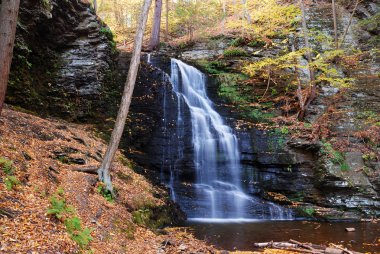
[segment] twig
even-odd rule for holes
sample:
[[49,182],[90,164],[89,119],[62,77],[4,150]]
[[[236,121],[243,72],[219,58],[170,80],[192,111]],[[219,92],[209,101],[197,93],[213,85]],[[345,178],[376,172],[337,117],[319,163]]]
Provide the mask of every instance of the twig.
[[271,80],[271,72],[272,71],[268,70],[268,80],[266,89],[261,99],[263,99],[265,96],[269,88]]

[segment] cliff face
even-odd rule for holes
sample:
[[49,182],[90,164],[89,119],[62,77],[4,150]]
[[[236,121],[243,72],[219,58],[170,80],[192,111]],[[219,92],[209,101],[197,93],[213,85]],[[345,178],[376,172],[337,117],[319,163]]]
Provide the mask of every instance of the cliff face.
[[76,120],[86,119],[91,116],[90,112],[99,105],[101,96],[113,70],[113,56],[112,35],[108,29],[96,16],[88,3],[77,0],[60,1],[56,0],[25,0],[21,3],[15,50],[7,98],[7,102],[33,110],[43,111],[50,114],[57,115]]

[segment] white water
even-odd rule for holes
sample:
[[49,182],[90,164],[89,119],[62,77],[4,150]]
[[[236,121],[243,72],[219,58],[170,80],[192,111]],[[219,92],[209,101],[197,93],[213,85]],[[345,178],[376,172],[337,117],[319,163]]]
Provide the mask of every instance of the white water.
[[247,221],[258,219],[291,219],[291,214],[285,211],[279,206],[269,203],[264,203],[261,199],[247,195],[242,189],[241,180],[241,173],[240,156],[237,138],[230,127],[226,125],[220,115],[214,110],[212,101],[207,97],[205,75],[195,68],[176,59],[171,59],[171,82],[178,101],[177,130],[183,130],[183,114],[185,105],[191,112],[192,142],[194,153],[194,163],[196,171],[196,180],[192,186],[195,190],[195,196],[189,201],[191,204],[186,212],[190,216],[189,220],[212,221]]

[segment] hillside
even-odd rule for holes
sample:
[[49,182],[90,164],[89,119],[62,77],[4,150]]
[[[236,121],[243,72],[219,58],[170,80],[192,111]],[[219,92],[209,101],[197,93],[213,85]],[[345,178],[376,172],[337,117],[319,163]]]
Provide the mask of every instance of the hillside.
[[[91,229],[91,243],[83,249],[97,253],[156,253],[161,249],[168,253],[176,253],[181,248],[191,251],[213,252],[214,249],[180,231],[170,230],[160,230],[160,234],[149,229],[145,224],[155,228],[160,225],[152,225],[147,211],[152,210],[155,216],[170,216],[159,212],[167,200],[165,191],[152,185],[142,176],[135,173],[129,166],[130,162],[119,153],[113,167],[113,180],[119,196],[115,200],[103,196],[99,191],[99,184],[96,179],[97,175],[73,171],[74,170],[98,164],[106,147],[103,140],[99,139],[91,126],[73,124],[61,120],[47,119],[9,109],[5,109],[1,118],[0,139],[1,150],[0,157],[1,198],[0,207],[0,215],[1,253],[24,253],[32,251],[39,253],[73,253],[79,250],[78,244],[70,238],[67,228],[63,222],[68,215],[58,219],[47,211],[52,208],[52,197],[65,201],[65,205],[74,207],[74,215],[80,218],[82,229]],[[171,220],[179,216],[172,212],[170,220],[163,217],[159,223],[169,224]]]

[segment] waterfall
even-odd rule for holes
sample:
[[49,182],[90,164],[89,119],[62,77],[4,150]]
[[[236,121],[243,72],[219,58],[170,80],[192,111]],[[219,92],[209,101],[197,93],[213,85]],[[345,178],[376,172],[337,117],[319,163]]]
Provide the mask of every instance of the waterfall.
[[[170,76],[162,70],[162,89],[160,95],[162,102],[162,118],[160,128],[157,132],[157,138],[162,141],[160,145],[161,171],[161,183],[167,185],[171,197],[187,215],[190,220],[208,222],[244,222],[260,220],[274,220],[293,219],[293,214],[290,210],[264,200],[258,196],[251,195],[246,182],[251,180],[244,179],[242,166],[240,160],[239,141],[232,128],[230,128],[221,116],[214,108],[213,103],[208,96],[206,89],[207,80],[205,75],[195,68],[177,59],[171,59],[170,70]],[[146,59],[148,63],[165,67],[162,61],[149,54]]]
[[241,181],[241,171],[239,147],[237,138],[230,127],[225,124],[222,118],[215,110],[212,101],[207,97],[205,75],[195,68],[177,59],[171,59],[171,82],[178,101],[177,120],[178,131],[183,130],[183,115],[185,105],[189,109],[191,120],[192,142],[194,153],[193,161],[195,166],[195,181],[192,185],[195,195],[184,208],[190,219],[197,220],[216,221],[258,219],[289,219],[290,215],[280,207],[270,203],[265,203],[261,199],[247,195],[242,188]]

